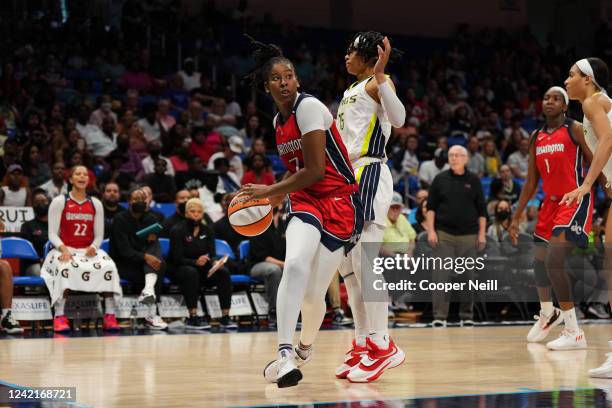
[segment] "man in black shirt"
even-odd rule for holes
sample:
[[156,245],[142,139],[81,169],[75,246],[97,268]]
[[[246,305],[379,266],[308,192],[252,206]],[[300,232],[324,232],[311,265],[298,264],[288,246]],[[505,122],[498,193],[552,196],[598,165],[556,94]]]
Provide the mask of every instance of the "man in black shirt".
[[[33,207],[35,218],[22,224],[20,231],[23,235],[23,237],[32,243],[40,259],[44,259],[44,247],[48,239],[48,210],[50,202],[44,190],[38,189],[33,192]],[[40,276],[40,262],[34,262],[26,265],[26,274]]]
[[138,287],[143,287],[139,300],[142,303],[151,305],[150,313],[146,320],[150,329],[161,330],[167,329],[167,325],[155,311],[155,304],[160,295],[163,277],[165,272],[166,266],[161,254],[161,247],[156,235],[152,234],[142,238],[137,236],[137,232],[156,223],[156,219],[146,211],[146,195],[141,189],[131,191],[128,198],[129,210],[116,216],[111,229],[110,242],[110,256],[114,260],[121,278],[126,279]]
[[285,239],[283,226],[281,221],[279,207],[275,207],[274,212],[273,221],[269,228],[263,233],[250,239],[250,248],[248,261],[251,277],[264,280],[266,298],[269,308],[269,317],[271,322],[275,322],[276,314],[276,300],[279,284],[281,279],[284,266],[285,252]]
[[153,199],[153,190],[148,186],[146,185],[140,188],[145,194],[146,206],[145,210],[147,214],[151,215],[155,218],[157,223],[161,223],[165,218],[163,214],[153,209],[154,205],[156,204]]
[[109,238],[113,221],[116,215],[126,211],[127,210],[118,204],[120,199],[120,190],[118,184],[114,182],[109,182],[103,187],[102,202],[104,209],[104,239]]
[[207,178],[208,177],[203,165],[202,160],[199,156],[190,156],[188,163],[188,171],[184,172],[178,172],[176,175],[176,185],[178,189],[185,189],[198,188],[202,187],[205,183]]
[[170,234],[170,231],[174,225],[185,219],[185,205],[191,196],[187,190],[180,190],[176,192],[174,202],[176,206],[176,212],[171,216],[163,220],[162,225],[163,229],[160,233],[160,236],[163,237],[168,238]]
[[151,188],[153,197],[154,200],[159,203],[170,203],[176,192],[176,185],[174,179],[174,177],[166,174],[167,164],[163,158],[158,157],[154,162],[154,173],[147,174],[144,179],[144,183]]
[[[486,211],[484,197],[480,181],[478,177],[465,169],[468,159],[468,152],[464,147],[456,145],[451,148],[448,153],[450,169],[442,172],[435,177],[430,187],[427,208],[427,227],[428,241],[431,246],[437,248],[435,255],[442,258],[475,257],[477,250],[483,250],[486,242]],[[448,294],[441,290],[433,291],[432,298],[434,319],[432,323],[434,327],[445,327],[449,308]],[[462,301],[460,312],[461,326],[473,325],[473,301]],[[434,271],[432,276],[435,283],[448,282],[451,278],[451,270],[443,269]],[[465,271],[461,277],[465,279],[472,279],[473,271]]]

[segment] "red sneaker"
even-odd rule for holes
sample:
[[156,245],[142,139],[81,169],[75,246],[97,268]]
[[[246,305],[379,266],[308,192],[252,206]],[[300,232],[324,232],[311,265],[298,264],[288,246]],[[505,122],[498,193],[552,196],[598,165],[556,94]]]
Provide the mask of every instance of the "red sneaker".
[[404,352],[400,348],[396,346],[392,339],[389,339],[389,346],[386,350],[379,347],[367,337],[366,342],[368,349],[368,353],[363,355],[359,365],[349,372],[347,379],[351,382],[357,382],[361,383],[374,381],[382,375],[385,370],[396,367],[403,363],[405,356]]
[[71,330],[69,325],[69,321],[65,315],[61,315],[63,316],[56,316],[53,321],[53,328],[54,332],[60,333],[64,332],[68,332]]
[[103,320],[103,330],[106,331],[119,331],[120,327],[118,323],[114,314],[105,314]]
[[351,349],[346,352],[343,364],[340,365],[336,370],[336,377],[340,379],[346,379],[349,372],[360,363],[361,357],[368,352],[367,346],[358,346],[355,340],[353,340]]

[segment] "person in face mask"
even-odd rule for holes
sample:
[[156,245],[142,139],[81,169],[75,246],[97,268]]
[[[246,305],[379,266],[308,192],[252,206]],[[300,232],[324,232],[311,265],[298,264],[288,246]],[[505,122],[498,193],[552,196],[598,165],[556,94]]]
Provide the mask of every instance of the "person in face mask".
[[165,219],[161,224],[163,228],[162,232],[160,234],[161,237],[168,238],[171,229],[175,225],[185,219],[185,206],[186,202],[190,199],[189,191],[184,189],[176,192],[174,202],[176,206],[176,212],[171,216]]
[[172,280],[179,283],[189,314],[185,325],[186,329],[199,330],[210,328],[210,324],[197,315],[197,301],[203,295],[202,287],[216,287],[216,292],[219,298],[222,316],[219,322],[222,329],[236,329],[237,325],[230,320],[229,311],[231,304],[232,286],[230,272],[226,267],[222,267],[209,276],[209,272],[214,264],[216,258],[215,237],[212,227],[203,223],[204,206],[201,200],[195,198],[186,202],[185,219],[173,227],[170,233],[170,238],[169,275]]
[[[23,235],[23,237],[32,243],[40,259],[44,259],[44,246],[48,239],[48,211],[50,202],[44,190],[38,189],[33,192],[33,207],[35,218],[22,224],[20,231]],[[41,262],[33,262],[26,266],[26,275],[39,276]]]
[[166,265],[161,255],[161,247],[156,234],[150,234],[146,237],[138,237],[137,232],[156,223],[156,219],[146,211],[146,194],[140,189],[130,191],[128,198],[129,210],[116,216],[111,229],[110,240],[110,256],[115,261],[120,277],[129,281],[137,288],[141,287],[142,291],[138,301],[150,307],[146,319],[148,327],[152,330],[164,330],[168,327],[156,311],[156,301],[160,295],[164,273],[166,269]]
[[487,231],[487,236],[497,241],[497,242],[501,242],[508,234],[508,229],[510,225],[512,213],[509,201],[501,200],[497,202],[495,207],[493,223],[489,227]]

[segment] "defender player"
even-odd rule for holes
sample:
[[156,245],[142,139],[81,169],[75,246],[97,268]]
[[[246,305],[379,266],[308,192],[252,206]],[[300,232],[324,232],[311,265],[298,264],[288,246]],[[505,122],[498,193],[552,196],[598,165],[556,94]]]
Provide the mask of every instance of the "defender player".
[[[287,238],[285,265],[277,297],[278,358],[263,369],[265,378],[281,387],[295,386],[303,378],[299,367],[312,358],[312,346],[325,314],[325,296],[327,289],[345,254],[355,245],[361,232],[363,220],[361,203],[357,194],[358,189],[347,153],[330,112],[318,99],[298,91],[299,83],[293,63],[283,56],[280,48],[272,44],[264,44],[251,39],[255,49],[253,56],[257,66],[250,76],[256,85],[261,83],[271,96],[279,112],[274,119],[277,148],[290,176],[272,186],[247,184],[241,191],[254,198],[270,197],[274,202],[289,194]],[[292,343],[300,309],[302,313],[302,326],[299,345],[294,348]]]

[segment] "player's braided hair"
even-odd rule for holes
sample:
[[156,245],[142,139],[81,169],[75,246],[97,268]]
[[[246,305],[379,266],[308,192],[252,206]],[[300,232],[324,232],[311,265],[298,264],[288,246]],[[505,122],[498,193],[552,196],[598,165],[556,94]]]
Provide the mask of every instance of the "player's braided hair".
[[267,80],[271,68],[277,63],[283,63],[293,66],[292,62],[284,56],[280,47],[275,44],[266,44],[256,40],[248,34],[244,34],[250,41],[253,48],[252,57],[255,62],[255,68],[250,71],[245,77],[245,79],[250,79],[254,88],[263,83]]
[[[384,37],[381,33],[373,31],[368,31],[366,32],[360,32],[355,35],[348,46],[347,55],[356,50],[357,55],[362,57],[366,64],[371,64],[375,63],[378,57],[377,45],[383,47],[383,43]],[[389,60],[391,62],[398,60],[404,53],[396,48],[392,48]]]

